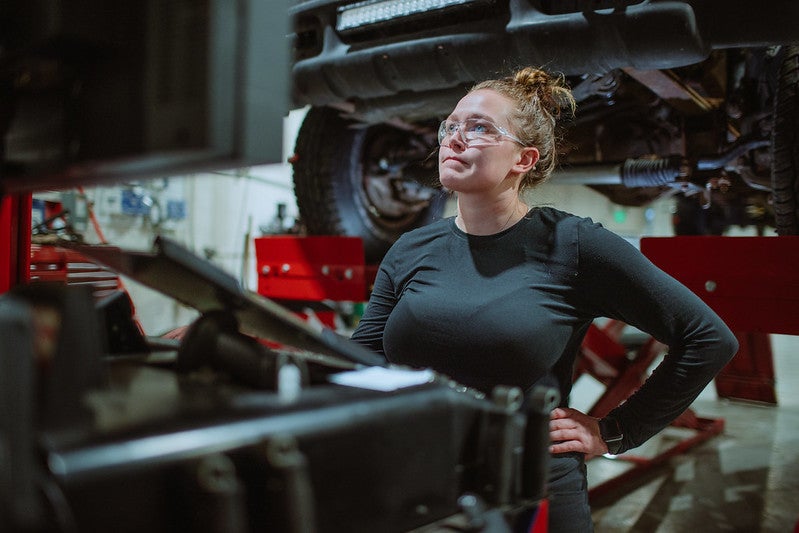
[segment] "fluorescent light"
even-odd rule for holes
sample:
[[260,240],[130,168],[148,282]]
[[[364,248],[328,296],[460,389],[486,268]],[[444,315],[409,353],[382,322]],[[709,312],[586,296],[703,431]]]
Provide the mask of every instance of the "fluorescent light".
[[481,0],[367,0],[339,8],[337,28],[340,32],[393,19],[405,17],[412,15],[475,2]]

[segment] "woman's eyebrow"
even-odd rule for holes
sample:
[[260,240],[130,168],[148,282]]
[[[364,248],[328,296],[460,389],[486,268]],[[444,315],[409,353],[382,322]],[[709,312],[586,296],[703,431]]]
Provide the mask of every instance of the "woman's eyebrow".
[[445,119],[448,121],[460,121],[464,120],[477,118],[478,119],[484,119],[493,122],[497,121],[495,119],[489,116],[482,113],[476,112],[468,114],[463,118],[458,119],[456,115],[451,114]]

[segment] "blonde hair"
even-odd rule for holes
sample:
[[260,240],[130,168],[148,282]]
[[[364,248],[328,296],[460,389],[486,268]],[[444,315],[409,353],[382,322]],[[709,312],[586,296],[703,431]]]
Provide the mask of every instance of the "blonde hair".
[[542,70],[527,66],[508,77],[480,82],[473,87],[469,92],[485,89],[494,90],[515,102],[515,108],[509,119],[512,125],[514,132],[526,146],[534,146],[539,150],[540,158],[536,165],[521,178],[520,191],[534,187],[549,178],[557,164],[557,152],[560,136],[555,126],[563,108],[568,108],[574,114],[576,102],[562,75],[552,75]]

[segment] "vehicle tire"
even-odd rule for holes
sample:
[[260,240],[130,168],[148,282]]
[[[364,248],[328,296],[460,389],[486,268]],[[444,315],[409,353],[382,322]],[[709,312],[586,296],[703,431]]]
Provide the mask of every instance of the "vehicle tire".
[[339,112],[331,108],[321,107],[309,110],[299,130],[293,160],[295,193],[301,220],[310,235],[335,235],[362,237],[367,263],[378,263],[391,245],[402,233],[431,222],[443,213],[446,197],[437,184],[437,157],[430,157],[436,148],[418,134],[383,124],[363,126],[342,117]]
[[781,65],[774,105],[774,124],[772,132],[772,170],[773,202],[776,230],[779,235],[799,235],[799,46],[789,46],[784,49],[784,55]]

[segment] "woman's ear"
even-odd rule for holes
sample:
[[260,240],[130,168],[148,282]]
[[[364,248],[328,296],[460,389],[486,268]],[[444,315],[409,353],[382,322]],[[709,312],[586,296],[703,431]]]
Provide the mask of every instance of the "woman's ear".
[[517,161],[513,168],[513,169],[521,174],[526,174],[530,169],[534,168],[540,157],[540,153],[536,147],[523,147],[520,153]]

